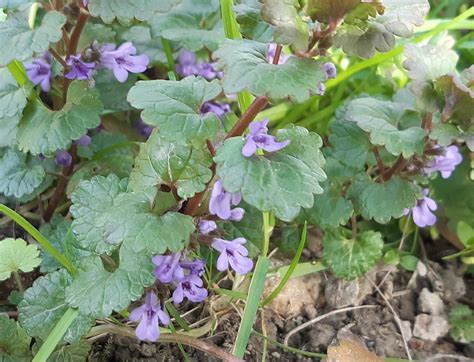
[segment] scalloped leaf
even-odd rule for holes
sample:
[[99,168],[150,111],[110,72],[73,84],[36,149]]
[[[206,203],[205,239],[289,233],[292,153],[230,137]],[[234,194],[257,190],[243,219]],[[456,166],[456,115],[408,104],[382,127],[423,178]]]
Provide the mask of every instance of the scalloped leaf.
[[379,232],[367,231],[357,234],[357,240],[352,239],[347,235],[351,232],[345,229],[340,228],[326,231],[323,241],[324,250],[323,253],[323,260],[326,265],[329,266],[337,277],[347,279],[354,279],[363,275],[372,269],[382,256],[383,241],[382,236]]
[[[321,137],[314,133],[310,133],[301,126],[278,130],[277,137],[278,141],[290,140],[290,144],[283,149],[276,152],[246,157],[242,156],[242,149],[245,143],[244,138],[236,137],[226,140],[214,159],[217,165],[217,175],[221,178],[225,190],[229,192],[241,192],[244,200],[249,204],[264,212],[274,212],[279,219],[286,221],[290,221],[296,217],[300,211],[301,207],[309,208],[313,206],[314,194],[321,194],[323,190],[320,184],[327,178],[322,168],[325,162],[319,149],[322,145]],[[297,189],[293,185],[298,185]]]
[[66,21],[66,17],[62,14],[56,11],[51,11],[46,13],[40,25],[34,29],[29,28],[28,19],[23,13],[14,13],[9,16],[6,21],[0,23],[0,44],[8,44],[8,51],[4,51],[0,52],[0,66],[6,66],[13,60],[25,61],[30,59],[34,53],[41,54],[47,51],[51,43],[55,43],[62,39],[62,34],[61,29]]
[[399,218],[404,214],[404,210],[415,206],[418,198],[422,195],[420,187],[408,181],[402,179],[397,176],[384,183],[377,183],[370,180],[367,175],[362,175],[355,180],[348,190],[348,196],[353,201],[355,209],[366,219],[373,219],[377,222],[383,224],[387,223],[393,218]]
[[46,176],[46,172],[38,158],[21,152],[15,149],[7,149],[0,159],[0,192],[9,197],[21,198],[27,195],[30,195],[39,189],[45,180]]
[[191,76],[179,81],[157,80],[138,82],[129,92],[127,99],[136,109],[145,109],[141,114],[143,121],[148,124],[159,128],[161,137],[171,141],[180,140],[184,137],[188,139],[212,139],[216,134],[220,124],[218,117],[214,113],[199,114],[202,104],[218,96],[223,91],[218,80],[208,81],[201,77]]
[[146,143],[142,144],[139,155],[136,159],[134,168],[130,176],[130,182],[129,189],[133,191],[141,191],[152,188],[156,190],[163,184],[168,185],[172,184],[176,186],[178,195],[183,198],[189,198],[193,196],[197,193],[205,190],[207,183],[212,179],[212,172],[210,168],[212,164],[212,157],[205,145],[198,146],[176,141],[171,142],[161,136],[160,132],[154,131]]
[[299,13],[300,4],[298,0],[262,0],[261,16],[265,21],[274,26],[274,38],[277,43],[281,44],[290,45],[296,51],[301,51],[306,50],[309,43],[309,30],[308,23],[303,20]]
[[[19,313],[19,320],[23,328],[25,328],[30,336],[36,337],[45,340],[65,312],[69,307],[65,300],[65,289],[72,281],[72,277],[68,274],[66,270],[62,269],[38,278],[29,289],[27,289],[21,302],[18,307]],[[65,333],[63,340],[69,343],[79,340],[81,336],[90,330],[95,321],[93,318],[84,313],[80,313]],[[92,283],[93,279],[88,282]]]
[[323,63],[312,59],[292,56],[283,64],[277,65],[269,64],[267,58],[267,44],[246,40],[227,40],[212,56],[218,60],[218,67],[224,70],[224,76],[222,82],[223,89],[226,94],[238,93],[246,89],[255,96],[266,96],[273,100],[280,100],[287,99],[297,102],[303,102],[313,95],[320,93],[319,84],[327,80],[327,76],[323,69]]
[[30,152],[35,155],[41,154],[49,155],[59,149],[68,149],[73,140],[77,140],[86,133],[88,129],[96,128],[100,123],[100,115],[103,111],[103,107],[102,103],[99,99],[99,94],[97,90],[89,89],[87,82],[74,81],[69,88],[67,102],[61,110],[57,111],[51,111],[39,100],[35,100],[29,103],[25,109],[23,118],[19,126],[17,136],[19,147],[23,152]]
[[421,155],[423,151],[425,135],[425,131],[419,126],[410,126],[404,117],[406,112],[405,107],[401,104],[388,101],[384,101],[373,98],[360,98],[352,101],[348,104],[345,119],[348,121],[356,122],[359,127],[370,134],[371,143],[374,145],[384,146],[388,152],[395,156],[402,155],[407,158],[417,154]]
[[385,8],[381,0],[308,0],[305,7],[305,12],[314,20],[328,24],[329,24],[331,20],[340,19],[344,19],[347,21],[348,16],[351,19],[360,19],[365,20],[369,17],[376,17],[378,13],[383,15]]
[[30,350],[31,337],[29,337],[27,333],[15,320],[11,319],[6,315],[0,314],[0,361],[5,362],[26,362],[31,361],[32,358]]
[[99,17],[106,23],[112,23],[115,19],[124,24],[131,23],[135,18],[140,21],[150,20],[159,13],[167,12],[177,0],[94,0],[89,0],[88,5],[88,9],[91,15],[95,17]]
[[31,272],[36,267],[40,265],[41,261],[38,248],[32,244],[28,245],[24,239],[18,239],[8,238],[0,241],[0,253],[1,257],[0,264],[0,281],[8,279],[10,277],[11,273],[20,271],[25,272]]

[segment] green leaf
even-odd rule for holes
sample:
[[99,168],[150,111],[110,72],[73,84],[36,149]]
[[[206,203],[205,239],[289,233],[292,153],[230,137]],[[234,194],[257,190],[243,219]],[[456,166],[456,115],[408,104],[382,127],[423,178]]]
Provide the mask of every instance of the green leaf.
[[130,176],[130,184],[129,188],[133,191],[139,191],[151,188],[157,189],[161,184],[175,185],[179,196],[183,198],[188,198],[205,189],[207,184],[212,178],[212,172],[209,167],[212,165],[212,158],[206,146],[205,145],[195,146],[176,141],[171,142],[161,136],[160,132],[154,131],[146,143],[142,144],[139,155],[136,160],[134,169]]
[[404,255],[400,257],[400,266],[409,271],[413,272],[415,271],[419,261],[419,258],[413,255]]
[[[87,360],[92,346],[91,344],[84,340],[71,344],[58,346],[46,361],[48,362],[83,362]],[[39,349],[38,343],[33,346],[34,349]]]
[[326,74],[323,69],[322,62],[307,58],[291,57],[283,64],[277,65],[269,64],[267,58],[267,45],[262,43],[248,40],[227,40],[212,56],[218,60],[218,67],[224,70],[224,77],[222,81],[223,89],[226,94],[238,93],[246,89],[255,96],[266,96],[273,100],[280,100],[287,99],[297,102],[303,102],[311,96],[319,93],[319,83],[326,81]]
[[95,83],[95,88],[100,94],[100,99],[103,104],[104,109],[103,114],[118,112],[129,111],[133,109],[127,101],[127,95],[129,91],[136,82],[138,77],[134,74],[130,74],[124,83],[117,82],[116,78],[110,70],[98,71],[94,77]]
[[261,13],[262,4],[257,0],[251,0],[235,5],[233,8],[237,21],[240,26],[240,32],[245,38],[262,42],[269,43],[273,40],[273,28],[267,23],[262,20],[260,15]]
[[423,24],[424,18],[427,14],[429,10],[429,2],[426,0],[383,0],[382,3],[385,9],[383,15],[379,16],[374,19],[370,19],[366,22],[356,21],[351,24],[346,24],[339,28],[333,39],[335,45],[341,47],[348,55],[357,55],[366,58],[370,58],[374,55],[376,50],[380,52],[387,52],[394,47],[396,40],[395,36],[403,37],[407,38],[411,36],[415,26],[419,26]]
[[154,0],[89,0],[88,9],[91,15],[95,17],[99,17],[106,23],[111,23],[116,18],[120,23],[127,24],[132,22],[134,18],[140,21],[144,21],[149,20],[159,13],[168,11],[176,0],[162,0],[158,1]]
[[451,336],[455,341],[465,343],[470,343],[474,342],[474,314],[472,310],[469,306],[461,304],[452,309],[449,315],[449,322],[452,328],[451,331]]
[[345,119],[348,121],[356,122],[359,127],[370,134],[370,139],[372,144],[381,146],[385,146],[388,152],[396,156],[401,155],[405,158],[411,157],[415,154],[422,154],[424,145],[425,132],[420,126],[412,126],[407,122],[410,118],[406,118],[406,110],[401,104],[388,101],[384,101],[373,98],[360,98],[352,101],[348,104]]
[[[34,282],[32,287],[26,290],[24,298],[18,307],[19,313],[19,320],[23,328],[25,328],[30,336],[39,338],[45,340],[49,334],[69,307],[65,300],[65,288],[72,283],[72,278],[64,268],[39,278]],[[79,314],[64,336],[64,341],[71,343],[76,341],[89,330],[95,321],[89,316],[85,314]],[[93,284],[93,278],[89,282]]]
[[191,51],[197,51],[203,48],[214,50],[225,40],[224,29],[221,21],[216,15],[219,9],[215,1],[201,0],[197,2],[191,1],[183,1],[180,5],[175,7],[167,13],[155,15],[150,21],[152,38],[157,38],[161,37],[178,43],[183,47]]
[[384,9],[384,4],[379,0],[371,0],[367,1],[357,0],[340,0],[336,1],[326,0],[308,0],[304,11],[314,20],[328,24],[333,20],[340,19],[345,19],[349,15],[350,18],[365,19],[365,20],[369,17],[376,17],[378,13],[383,15]]
[[280,151],[248,157],[242,156],[242,149],[245,142],[242,137],[229,138],[218,151],[215,160],[217,164],[217,172],[223,183],[224,188],[229,192],[241,192],[244,200],[249,204],[264,212],[274,212],[279,219],[289,221],[295,218],[303,207],[308,208],[313,206],[314,195],[324,192],[319,183],[325,180],[326,176],[322,169],[325,161],[319,149],[322,145],[321,137],[314,133],[310,133],[301,126],[278,130],[277,137],[278,141],[290,140],[290,144]]
[[33,53],[42,54],[49,48],[50,44],[58,42],[62,37],[61,29],[66,21],[66,17],[62,14],[56,11],[51,11],[46,13],[40,26],[34,29],[29,28],[27,17],[21,13],[12,13],[5,22],[0,22],[0,44],[9,44],[8,51],[2,51],[0,54],[0,66],[5,66],[15,59],[22,61],[28,60],[32,57]]
[[421,192],[419,187],[411,182],[402,179],[397,176],[384,183],[379,183],[372,181],[365,175],[357,178],[348,190],[348,194],[354,204],[355,209],[366,219],[373,219],[377,222],[383,224],[387,223],[393,218],[398,218],[403,215],[405,209],[414,207]]
[[6,315],[0,314],[0,361],[5,362],[26,362],[31,361],[31,353],[29,348],[31,341],[31,339],[26,332],[15,320],[11,319]]
[[190,234],[194,231],[194,225],[191,217],[184,215],[170,212],[160,218],[152,213],[150,201],[144,193],[138,193],[126,192],[127,184],[111,173],[108,177],[98,176],[93,178],[89,181],[82,182],[73,193],[71,199],[73,203],[71,212],[75,219],[72,226],[79,243],[83,248],[100,253],[110,253],[117,248],[120,243],[129,241],[130,249],[137,253],[145,250],[151,254],[163,254],[168,249],[174,251],[181,251],[189,239]]
[[88,88],[87,82],[74,81],[69,88],[67,102],[61,110],[57,111],[50,111],[41,101],[36,100],[29,103],[25,110],[23,118],[19,126],[17,137],[20,149],[25,152],[30,152],[35,155],[41,154],[48,155],[59,149],[68,149],[73,140],[77,140],[86,133],[88,129],[97,127],[100,123],[100,115],[104,109],[99,99],[99,95],[97,91]]
[[457,225],[456,231],[459,238],[463,244],[466,248],[474,248],[474,228],[472,227],[467,223],[463,221],[459,221]]
[[[95,41],[102,44],[105,43],[115,43],[116,31],[110,26],[98,23],[87,22],[83,31],[82,31],[78,46],[78,49],[83,49],[91,45]],[[96,76],[94,76],[94,80],[97,80]]]
[[34,1],[32,0],[0,0],[0,8],[7,9],[15,9],[20,8],[24,5],[26,5]]
[[331,133],[329,137],[329,142],[332,147],[332,156],[336,158],[345,165],[360,169],[364,167],[366,163],[371,145],[367,134],[356,124],[348,122],[343,119],[338,119],[331,124]]
[[466,69],[459,75],[452,73],[444,76],[437,80],[435,85],[436,89],[444,95],[445,103],[443,111],[443,119],[450,120],[454,124],[458,125],[465,130],[470,130],[474,125],[473,112],[474,114],[474,88],[472,85],[474,81],[474,64],[471,67]]
[[131,41],[136,48],[139,54],[146,54],[150,59],[150,63],[157,63],[166,64],[167,62],[166,54],[162,44],[161,38],[152,38],[151,34],[151,30],[150,26],[144,25],[141,24],[125,28],[124,31],[120,32],[118,36],[123,42],[127,41]]
[[280,44],[291,45],[295,51],[303,51],[307,49],[309,41],[309,30],[308,23],[303,20],[299,13],[299,9],[300,5],[298,0],[262,0],[263,5],[261,11],[262,18],[275,27],[274,34],[275,41]]
[[0,134],[0,147],[12,146],[15,142],[17,126],[21,118],[23,110],[27,103],[27,97],[29,96],[31,89],[30,87],[20,87],[7,68],[0,68],[0,127],[2,131]]
[[337,277],[348,279],[354,279],[363,275],[374,267],[381,257],[383,245],[382,235],[378,232],[370,231],[359,233],[356,241],[347,236],[351,232],[345,229],[327,230],[324,237],[323,242],[324,249],[323,254],[324,263],[329,266]]
[[4,155],[0,159],[0,192],[9,197],[21,198],[31,194],[39,189],[45,179],[46,175],[45,170],[38,158],[21,152],[15,149],[7,149]]
[[140,298],[144,292],[144,288],[153,284],[156,280],[153,274],[153,265],[151,262],[151,256],[144,253],[135,253],[123,246],[120,251],[120,263],[119,268],[112,272],[107,271],[104,267],[100,258],[95,256],[84,260],[79,265],[79,269],[78,274],[70,286],[66,288],[66,297],[67,301],[70,305],[79,309],[81,313],[99,318],[107,318],[114,311],[118,312],[126,308],[131,302]]
[[337,188],[332,188],[327,181],[323,186],[325,190],[323,194],[315,196],[315,199],[313,207],[305,211],[305,218],[307,218],[309,224],[317,225],[323,228],[334,227],[345,224],[353,213],[353,207],[351,202],[343,197],[340,190]]
[[35,244],[28,245],[23,239],[8,238],[0,241],[0,254],[2,257],[0,261],[0,281],[8,279],[12,272],[16,272],[20,271],[25,272],[30,272],[41,263],[41,259],[39,257],[39,251]]
[[218,80],[209,82],[203,78],[191,76],[180,81],[158,80],[138,82],[130,91],[128,95],[128,100],[135,108],[144,109],[141,115],[144,122],[153,126],[158,126],[162,137],[171,141],[179,140],[184,137],[188,139],[211,139],[215,136],[220,124],[218,117],[214,113],[200,114],[202,104],[218,96],[222,91]]

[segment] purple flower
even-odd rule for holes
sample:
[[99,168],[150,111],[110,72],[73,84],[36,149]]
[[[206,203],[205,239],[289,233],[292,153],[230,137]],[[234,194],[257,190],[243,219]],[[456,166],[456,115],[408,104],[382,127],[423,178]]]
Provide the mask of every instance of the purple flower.
[[86,7],[88,6],[88,1],[90,0],[82,0],[83,6]]
[[88,80],[92,78],[93,72],[96,66],[96,62],[84,62],[81,58],[81,54],[75,56],[71,55],[66,62],[70,68],[69,72],[64,76],[67,78],[73,80],[75,79],[80,80]]
[[140,119],[135,123],[135,127],[138,131],[145,139],[148,139],[152,132],[154,128],[151,126],[147,124],[141,119]]
[[462,156],[457,146],[453,145],[446,148],[444,155],[435,156],[433,160],[423,169],[428,175],[434,172],[440,171],[443,179],[449,178],[451,174],[454,170],[462,161]]
[[152,257],[152,263],[156,266],[155,271],[155,277],[163,283],[170,283],[174,279],[182,279],[184,276],[184,272],[179,263],[181,253],[177,253],[169,255],[160,255]]
[[[416,205],[411,210],[413,216],[413,220],[416,225],[420,227],[430,226],[436,224],[436,216],[431,212],[437,210],[437,205],[435,201],[427,196],[430,190],[426,189],[423,189],[423,193],[424,197],[418,200]],[[408,215],[410,213],[410,209],[405,209],[405,215]]]
[[277,151],[287,146],[290,142],[289,140],[281,142],[276,142],[275,137],[267,134],[268,130],[267,126],[269,121],[267,118],[259,122],[252,122],[249,127],[250,132],[246,138],[246,142],[242,150],[242,154],[246,157],[249,157],[256,153],[257,149],[262,149],[268,152],[272,152]]
[[248,255],[248,250],[243,245],[248,241],[244,238],[237,238],[232,241],[228,241],[223,239],[215,238],[212,243],[212,248],[220,252],[217,262],[217,269],[220,271],[224,271],[228,269],[229,265],[238,273],[243,275],[248,273],[253,267],[253,263],[251,259],[247,257]]
[[[211,195],[209,206],[209,210],[211,214],[216,215],[223,220],[227,220],[233,217],[231,207],[239,204],[241,200],[241,196],[240,192],[234,193],[230,193],[224,190],[221,180],[217,180],[214,185]],[[239,215],[234,215],[234,217]]]
[[324,83],[320,83],[319,86],[319,95],[323,96],[325,93],[326,89],[326,85]]
[[179,263],[180,267],[181,267],[186,270],[189,271],[189,274],[200,276],[204,273],[205,269],[205,265],[206,265],[204,261],[200,259],[195,259],[192,261],[182,261]]
[[208,101],[210,102],[206,102],[202,105],[200,110],[201,114],[212,113],[216,114],[219,118],[223,118],[225,115],[231,111],[229,104],[225,103],[220,103],[212,101]]
[[217,78],[221,78],[223,74],[215,69],[215,63],[202,63],[198,64],[196,55],[192,52],[183,49],[178,57],[178,62],[176,65],[176,69],[177,73],[183,77],[187,77],[193,75],[198,75],[203,77],[209,80]]
[[68,151],[64,150],[58,150],[55,155],[55,161],[59,166],[66,167],[70,166],[72,162],[72,157],[70,153]]
[[159,321],[164,325],[168,325],[170,321],[168,314],[162,310],[159,303],[156,295],[151,291],[146,297],[143,305],[133,310],[129,315],[129,320],[135,322],[140,321],[135,332],[136,336],[141,340],[147,340],[152,342],[156,342],[160,336]]
[[172,295],[173,303],[177,304],[181,303],[185,297],[193,302],[200,302],[206,299],[208,295],[208,291],[203,287],[203,282],[196,274],[191,274],[175,282],[176,288]]
[[51,66],[52,61],[50,53],[44,53],[43,57],[34,59],[31,63],[25,64],[25,68],[29,79],[35,85],[39,84],[44,92],[48,92],[51,88],[51,81],[52,77]]
[[241,221],[244,216],[245,212],[246,211],[242,208],[235,208],[231,210],[231,212],[229,220],[234,221]]
[[328,62],[323,65],[324,72],[325,70],[328,79],[330,79],[335,78],[337,74],[337,70],[334,64],[330,62]]
[[76,141],[78,145],[80,145],[86,147],[90,145],[92,141],[92,139],[89,135],[85,134],[87,135],[83,135],[80,139]]
[[144,54],[140,55],[134,55],[138,52],[131,42],[124,42],[117,50],[114,44],[106,44],[101,49],[101,59],[100,61],[102,66],[113,71],[114,75],[119,82],[125,82],[128,77],[128,73],[140,73],[145,71],[149,63],[149,59],[147,55]]
[[201,220],[198,225],[199,231],[201,234],[206,235],[213,231],[217,229],[217,225],[214,221],[210,220]]
[[[277,45],[276,43],[272,43],[268,45],[267,56],[268,62],[273,64],[274,58],[276,53]],[[279,60],[278,64],[283,64],[288,60],[289,56],[285,55],[282,50]]]

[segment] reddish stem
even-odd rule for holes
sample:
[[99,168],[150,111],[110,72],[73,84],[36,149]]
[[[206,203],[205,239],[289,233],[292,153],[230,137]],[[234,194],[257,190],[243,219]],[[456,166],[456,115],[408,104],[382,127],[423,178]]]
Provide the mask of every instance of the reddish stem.
[[385,175],[385,167],[382,160],[379,152],[377,147],[374,147],[373,150],[374,155],[376,160],[382,182],[383,182],[386,180]]
[[390,180],[393,176],[401,170],[402,170],[406,163],[405,158],[404,160],[403,156],[400,156],[397,160],[392,166],[384,175],[384,180],[386,181]]
[[282,51],[282,47],[279,43],[276,48],[275,53],[273,60],[273,63],[274,65],[278,65]]

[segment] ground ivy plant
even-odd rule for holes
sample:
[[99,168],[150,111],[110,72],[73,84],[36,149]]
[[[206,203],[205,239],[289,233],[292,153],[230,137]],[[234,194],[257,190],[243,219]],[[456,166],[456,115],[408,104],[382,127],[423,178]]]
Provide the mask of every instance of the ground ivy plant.
[[[269,265],[268,251],[275,246],[292,250],[295,266],[302,252],[293,253],[308,229],[322,230],[323,266],[340,278],[353,279],[363,276],[382,260],[398,264],[407,253],[402,245],[394,249],[382,225],[401,221],[404,239],[414,228],[434,227],[439,217],[450,216],[453,230],[458,229],[466,248],[461,256],[469,258],[473,250],[471,210],[450,212],[444,185],[453,177],[452,189],[468,180],[467,151],[474,148],[474,68],[459,69],[458,57],[447,42],[435,37],[420,45],[407,43],[430,9],[427,0],[332,1],[230,0],[154,0],[0,1],[4,16],[0,22],[0,44],[9,45],[0,53],[0,196],[2,213],[18,222],[31,236],[0,239],[0,281],[14,277],[19,289],[9,297],[18,314],[17,320],[0,314],[0,360],[85,360],[89,347],[84,338],[110,332],[134,335],[141,340],[186,343],[228,360],[243,358]],[[278,128],[262,114],[285,104],[299,105],[325,96],[326,90],[335,86],[342,68],[336,59],[369,58],[389,51],[398,44],[404,44],[403,67],[410,82],[392,97],[356,93],[338,106],[327,131],[320,134],[291,122]],[[233,281],[235,293],[247,301],[232,355],[191,336],[176,315],[182,302],[203,303],[226,293],[216,286],[224,277]],[[459,310],[452,313],[457,338],[469,339],[468,328],[458,321]],[[25,290],[19,273],[37,270],[33,284]]]

